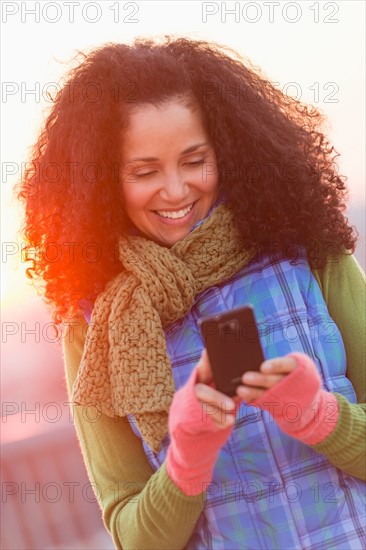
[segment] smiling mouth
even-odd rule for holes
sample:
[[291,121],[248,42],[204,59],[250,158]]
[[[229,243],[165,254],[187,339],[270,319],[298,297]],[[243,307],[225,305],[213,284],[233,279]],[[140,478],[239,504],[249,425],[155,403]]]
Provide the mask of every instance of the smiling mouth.
[[189,205],[185,208],[180,210],[174,211],[155,210],[154,212],[160,216],[164,218],[175,219],[183,218],[185,216],[190,212],[197,201],[195,201]]

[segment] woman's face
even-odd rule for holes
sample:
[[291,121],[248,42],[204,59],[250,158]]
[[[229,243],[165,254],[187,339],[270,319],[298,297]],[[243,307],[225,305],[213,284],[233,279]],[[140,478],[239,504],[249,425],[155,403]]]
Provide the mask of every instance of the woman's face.
[[147,104],[139,107],[131,113],[129,126],[123,137],[122,156],[122,192],[126,211],[131,221],[147,238],[169,247],[185,237],[193,226],[205,217],[213,205],[218,195],[218,173],[215,154],[198,113],[174,99],[158,106]]

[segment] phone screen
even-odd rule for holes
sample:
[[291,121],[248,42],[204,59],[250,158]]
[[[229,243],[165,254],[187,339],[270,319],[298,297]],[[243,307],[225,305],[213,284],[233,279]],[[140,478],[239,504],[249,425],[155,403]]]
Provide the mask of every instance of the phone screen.
[[244,306],[203,318],[198,321],[209,358],[216,388],[223,393],[230,396],[236,395],[236,387],[242,383],[241,378],[244,372],[251,370],[256,371],[265,359],[259,337],[253,306],[249,304]]

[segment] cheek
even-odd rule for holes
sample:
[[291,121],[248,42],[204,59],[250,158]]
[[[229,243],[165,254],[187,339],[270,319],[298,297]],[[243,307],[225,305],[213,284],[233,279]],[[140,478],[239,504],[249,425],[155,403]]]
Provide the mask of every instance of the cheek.
[[122,194],[123,198],[126,208],[135,210],[143,207],[146,203],[150,194],[145,190],[141,188],[137,189],[136,187],[128,185],[124,185],[122,188]]
[[143,187],[136,177],[133,172],[128,170],[124,170],[121,174],[121,193],[122,197],[126,210],[131,210],[132,213],[143,206],[145,201],[146,203],[147,189]]
[[218,188],[218,177],[216,173],[214,174],[207,174],[205,178],[203,179],[202,184],[202,189],[206,191],[208,193],[215,193]]
[[203,170],[200,175],[201,182],[201,186],[202,190],[211,193],[215,191],[218,186],[218,168],[216,162],[212,161],[206,164],[203,168]]

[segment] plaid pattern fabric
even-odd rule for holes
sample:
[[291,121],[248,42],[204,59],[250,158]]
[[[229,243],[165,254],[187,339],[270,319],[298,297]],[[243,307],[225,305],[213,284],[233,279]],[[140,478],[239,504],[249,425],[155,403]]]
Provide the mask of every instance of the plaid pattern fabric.
[[[221,451],[215,467],[213,481],[206,484],[205,506],[186,549],[324,549],[355,550],[365,548],[365,483],[332,466],[327,459],[307,446],[283,433],[269,414],[243,403],[240,408],[233,432]],[[352,383],[346,377],[346,356],[340,331],[330,316],[322,294],[308,264],[305,250],[301,249],[301,260],[295,265],[280,257],[258,256],[226,284],[212,287],[197,296],[193,307],[188,314],[165,330],[168,351],[172,364],[176,390],[185,383],[201,355],[203,343],[197,323],[198,318],[250,303],[254,308],[265,358],[281,356],[293,351],[303,352],[312,357],[318,368],[325,389],[343,394],[350,402],[357,402]],[[170,437],[166,435],[161,452],[155,454],[143,440],[144,449],[152,468],[157,469],[164,462]],[[132,416],[128,419],[136,434],[141,437]]]

